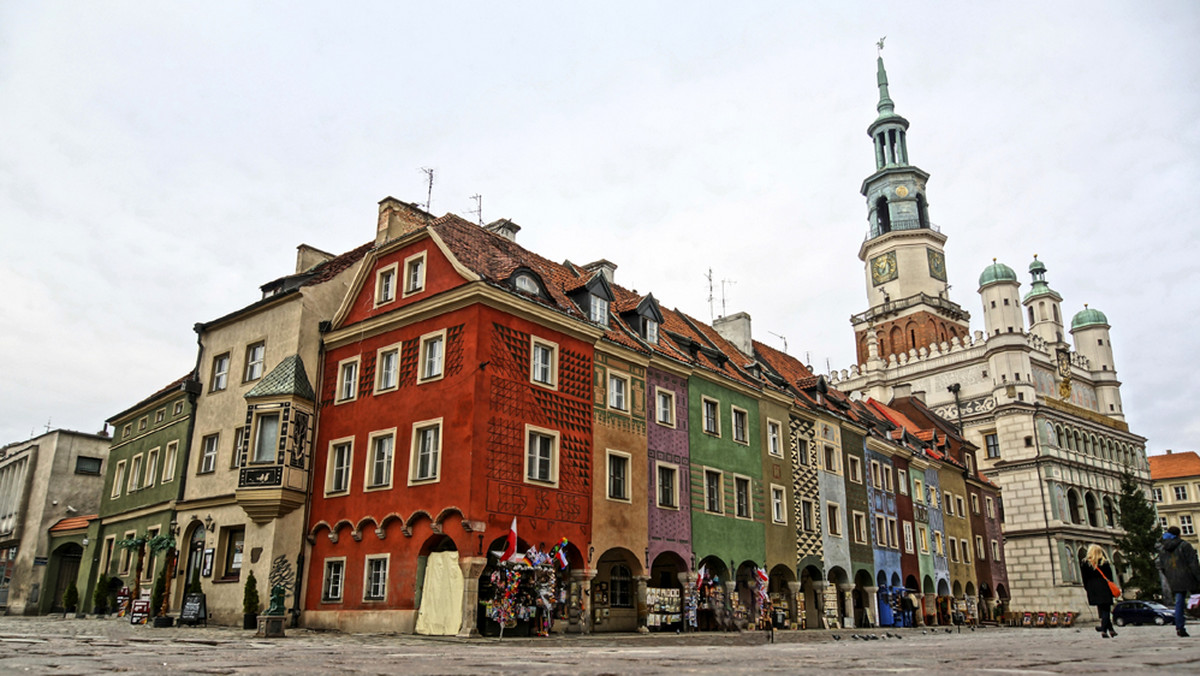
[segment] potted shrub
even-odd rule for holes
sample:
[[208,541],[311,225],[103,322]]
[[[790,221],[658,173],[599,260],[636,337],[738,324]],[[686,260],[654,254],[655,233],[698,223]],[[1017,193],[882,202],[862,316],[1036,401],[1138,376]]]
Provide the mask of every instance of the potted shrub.
[[97,580],[93,595],[93,612],[98,618],[107,614],[109,592],[108,591],[108,577],[105,575],[100,575]]
[[79,593],[76,585],[72,585],[64,591],[62,600],[64,611],[64,618],[67,613],[74,613],[78,607],[79,597]]
[[257,619],[260,609],[260,601],[256,579],[252,571],[249,571],[247,579],[244,586],[243,607],[244,616],[243,621],[243,629],[257,629]]

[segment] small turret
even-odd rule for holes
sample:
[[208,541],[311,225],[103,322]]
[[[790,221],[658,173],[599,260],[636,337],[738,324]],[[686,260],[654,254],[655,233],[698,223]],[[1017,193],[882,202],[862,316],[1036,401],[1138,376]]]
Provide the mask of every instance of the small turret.
[[1024,326],[1019,301],[1019,284],[1016,273],[1008,266],[997,262],[993,258],[993,264],[985,268],[979,279],[979,292],[982,297],[986,335],[991,336],[1003,333],[1014,333],[1023,334]]
[[1041,338],[1049,345],[1064,343],[1064,335],[1061,314],[1061,296],[1050,288],[1045,280],[1046,266],[1036,256],[1028,268],[1032,278],[1031,290],[1025,295],[1023,302],[1027,310],[1030,332]]
[[1090,308],[1085,304],[1085,308],[1073,317],[1070,331],[1072,335],[1076,352],[1089,360],[1097,397],[1097,406],[1100,413],[1112,417],[1124,420],[1120,396],[1109,331],[1110,327],[1106,316],[1098,310]]

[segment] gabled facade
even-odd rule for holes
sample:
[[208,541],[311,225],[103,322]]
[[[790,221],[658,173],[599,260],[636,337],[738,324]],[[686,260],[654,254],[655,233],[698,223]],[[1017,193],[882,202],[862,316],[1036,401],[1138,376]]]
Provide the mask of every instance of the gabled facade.
[[319,326],[333,318],[368,247],[366,245],[336,257],[304,245],[298,249],[296,272],[262,286],[262,299],[230,314],[195,326],[199,344],[197,372],[199,386],[184,493],[176,507],[180,549],[179,570],[185,583],[176,585],[173,605],[178,606],[189,583],[199,580],[212,621],[227,624],[241,622],[243,590],[249,572],[253,572],[262,591],[273,571],[293,584],[285,605],[295,610],[300,605],[294,591],[301,561],[305,508],[311,469],[316,410],[315,391],[321,346]]
[[123,547],[118,543],[162,535],[174,537],[176,528],[175,507],[186,482],[195,400],[199,390],[197,382],[190,372],[144,400],[109,419],[113,432],[97,520],[89,532],[79,579],[81,611],[93,611],[93,592],[99,579],[105,578],[109,587],[134,590],[149,587],[168,563],[166,552],[157,554],[145,546],[138,548]]

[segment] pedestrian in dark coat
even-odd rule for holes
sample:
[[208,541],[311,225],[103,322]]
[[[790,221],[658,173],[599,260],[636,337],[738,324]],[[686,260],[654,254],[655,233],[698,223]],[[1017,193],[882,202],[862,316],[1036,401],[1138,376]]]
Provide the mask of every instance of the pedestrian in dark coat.
[[1098,545],[1093,544],[1088,548],[1085,560],[1080,566],[1084,585],[1087,595],[1089,605],[1096,606],[1100,619],[1100,623],[1096,630],[1101,632],[1103,638],[1115,637],[1117,633],[1113,627],[1111,620],[1111,609],[1114,599],[1108,583],[1113,579],[1113,573],[1102,548]]
[[1185,614],[1187,598],[1192,591],[1200,590],[1200,566],[1195,549],[1187,542],[1180,537],[1181,530],[1176,526],[1171,526],[1163,535],[1163,540],[1158,559],[1158,567],[1169,589],[1164,589],[1164,594],[1174,594],[1175,606],[1175,624],[1178,636],[1185,637],[1189,636],[1185,628],[1186,619]]

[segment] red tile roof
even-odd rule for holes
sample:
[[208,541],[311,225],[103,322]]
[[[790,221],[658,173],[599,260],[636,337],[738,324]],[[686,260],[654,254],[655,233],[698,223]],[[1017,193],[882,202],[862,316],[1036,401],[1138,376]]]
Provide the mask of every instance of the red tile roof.
[[1148,456],[1152,481],[1157,480],[1196,476],[1200,476],[1200,457],[1194,452],[1173,452],[1168,454]]

